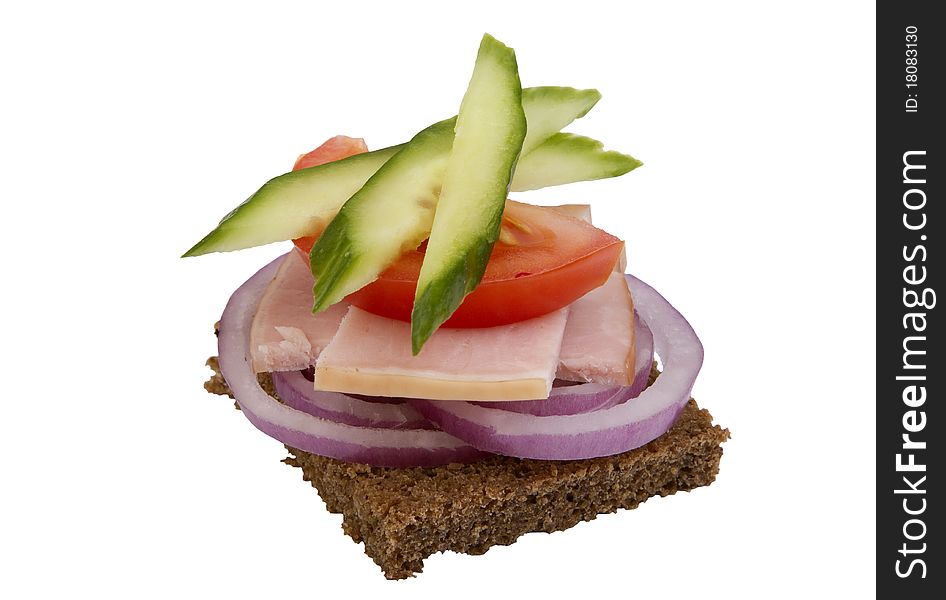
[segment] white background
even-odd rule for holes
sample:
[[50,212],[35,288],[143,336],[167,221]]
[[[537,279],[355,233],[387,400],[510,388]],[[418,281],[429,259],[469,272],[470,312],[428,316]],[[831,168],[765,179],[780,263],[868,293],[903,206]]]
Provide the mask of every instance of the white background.
[[[687,597],[716,598],[865,597],[873,589],[874,485],[874,7],[867,2],[479,2],[280,3],[253,10],[238,3],[32,3],[0,8],[0,178],[4,210],[0,225],[4,277],[3,410],[0,426],[0,597],[313,597],[462,598]],[[553,84],[600,88],[604,100],[572,128],[644,160],[644,167],[620,179],[521,195],[537,203],[591,202],[598,223],[627,240],[631,270],[663,292],[691,321],[706,346],[706,361],[693,395],[731,432],[717,483],[550,535],[533,533],[483,556],[436,555],[417,579],[388,583],[295,470],[281,464],[283,446],[259,433],[226,400],[204,393],[205,359],[216,352],[212,327],[233,288],[287,245],[184,260],[177,257],[267,179],[288,169],[297,155],[336,133],[363,136],[374,149],[405,140],[424,125],[456,112],[484,30],[517,49],[523,85]]]

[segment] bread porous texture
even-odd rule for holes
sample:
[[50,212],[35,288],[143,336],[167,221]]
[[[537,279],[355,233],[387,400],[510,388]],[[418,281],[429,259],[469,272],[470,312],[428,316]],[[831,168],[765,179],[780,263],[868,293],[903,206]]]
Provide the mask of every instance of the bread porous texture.
[[[668,495],[707,485],[715,481],[723,451],[721,446],[729,437],[729,431],[713,424],[711,415],[691,398],[673,427],[662,436],[640,448],[612,456],[580,460],[553,461],[522,459],[495,455],[469,464],[451,464],[438,467],[390,468],[345,462],[287,447],[290,454],[283,462],[301,469],[303,478],[315,487],[329,511],[343,515],[343,530],[356,542],[364,542],[365,551],[390,579],[404,579],[422,571],[424,559],[437,552],[448,551],[481,555],[494,545],[509,545],[526,532],[556,532],[622,508],[631,510],[650,497]],[[215,394],[231,395],[214,357],[207,363],[215,372],[204,388]],[[258,376],[267,392],[275,394],[268,374]],[[651,381],[659,374],[654,370]]]

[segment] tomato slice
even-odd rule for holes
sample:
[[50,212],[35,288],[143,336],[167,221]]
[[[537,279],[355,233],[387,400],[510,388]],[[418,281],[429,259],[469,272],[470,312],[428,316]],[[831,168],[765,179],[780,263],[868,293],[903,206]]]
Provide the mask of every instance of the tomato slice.
[[[495,244],[482,281],[444,325],[448,327],[484,327],[508,324],[542,315],[566,306],[607,280],[624,247],[622,241],[582,220],[548,208],[508,200],[506,204],[500,238]],[[404,321],[410,320],[417,280],[424,255],[424,243],[418,249],[404,254],[375,281],[347,297],[350,303],[372,313]],[[307,256],[318,236],[294,239],[295,246]]]
[[313,151],[299,156],[296,161],[293,170],[298,170],[338,160],[367,151],[367,146],[363,138],[353,138],[339,135],[329,139]]

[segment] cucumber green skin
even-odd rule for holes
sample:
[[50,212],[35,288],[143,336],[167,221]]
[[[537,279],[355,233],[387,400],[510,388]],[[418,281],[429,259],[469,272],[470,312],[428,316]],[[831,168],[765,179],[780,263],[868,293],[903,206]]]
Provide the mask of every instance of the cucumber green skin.
[[601,142],[590,138],[568,133],[556,133],[528,155],[528,160],[521,161],[516,171],[514,191],[525,191],[582,181],[588,181],[621,176],[642,165],[641,161],[615,151],[605,151]]
[[284,174],[270,180],[249,198],[224,217],[218,226],[182,256],[189,257],[215,252],[232,251],[300,237],[310,234],[317,223],[330,221],[341,207],[379,168],[402,148],[404,144],[353,156],[345,159]]
[[[271,180],[221,220],[218,226],[183,255],[187,257],[216,252],[232,251],[300,237],[311,234],[314,223],[330,221],[345,202],[389,159],[405,145],[401,144],[322,165],[284,174]],[[547,137],[588,112],[601,96],[596,90],[582,90],[566,87],[545,86],[523,89],[522,104],[533,125],[527,133],[524,148],[531,149],[541,144]],[[520,191],[514,182],[512,191]]]
[[[323,310],[376,279],[404,251],[415,248],[429,235],[448,157],[453,144],[456,121],[456,117],[431,126],[419,133],[369,179],[341,209],[336,217],[320,236],[310,252],[310,265],[315,278],[313,312]],[[543,117],[531,129],[532,140],[543,142],[579,115],[586,113],[599,97],[598,91],[556,87],[547,87],[520,100],[528,124],[536,116]],[[368,227],[364,221],[373,222]],[[527,155],[520,162],[529,160]]]
[[419,354],[422,346],[442,323],[447,320],[482,279],[493,247],[499,236],[502,216],[511,181],[526,135],[527,124],[522,104],[522,92],[515,52],[487,34],[482,41],[469,87],[461,104],[455,136],[417,285],[411,320],[413,355]]

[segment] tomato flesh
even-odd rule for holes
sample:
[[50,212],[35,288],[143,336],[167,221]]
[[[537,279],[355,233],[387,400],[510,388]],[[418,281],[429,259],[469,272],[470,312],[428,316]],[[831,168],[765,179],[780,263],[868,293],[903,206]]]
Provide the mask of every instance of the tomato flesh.
[[[558,212],[551,208],[529,205],[509,200],[506,205],[500,239],[495,244],[482,281],[445,323],[445,327],[485,327],[503,325],[543,315],[568,305],[607,280],[624,246],[621,240],[581,220]],[[418,249],[404,254],[375,281],[345,298],[352,304],[374,314],[409,322],[417,281],[424,255],[424,243]],[[307,256],[318,236],[294,239],[295,246]]]

